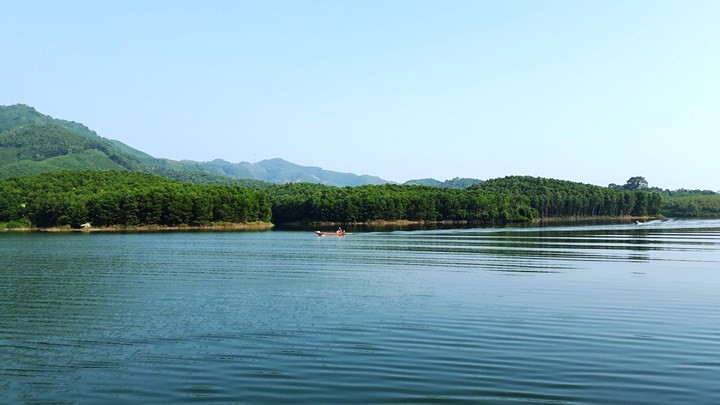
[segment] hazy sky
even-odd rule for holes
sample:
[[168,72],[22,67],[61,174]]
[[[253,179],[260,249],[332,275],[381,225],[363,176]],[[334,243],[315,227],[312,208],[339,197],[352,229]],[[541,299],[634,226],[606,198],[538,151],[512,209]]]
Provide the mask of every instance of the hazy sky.
[[51,116],[83,122],[104,137],[116,139],[154,155],[175,159],[249,161],[278,157],[297,163],[403,181],[413,178],[492,177],[520,174],[566,179],[602,185],[625,182],[630,176],[643,175],[655,186],[720,189],[720,1],[573,1],[446,1],[85,1],[55,1],[1,0],[0,11],[0,104],[26,103]]

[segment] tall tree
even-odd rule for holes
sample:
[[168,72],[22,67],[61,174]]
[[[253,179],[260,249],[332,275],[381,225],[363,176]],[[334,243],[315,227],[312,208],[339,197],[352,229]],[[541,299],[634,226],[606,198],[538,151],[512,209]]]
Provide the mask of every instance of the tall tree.
[[635,176],[628,179],[626,183],[623,187],[626,190],[632,190],[632,191],[648,189],[648,182],[644,177],[640,176]]

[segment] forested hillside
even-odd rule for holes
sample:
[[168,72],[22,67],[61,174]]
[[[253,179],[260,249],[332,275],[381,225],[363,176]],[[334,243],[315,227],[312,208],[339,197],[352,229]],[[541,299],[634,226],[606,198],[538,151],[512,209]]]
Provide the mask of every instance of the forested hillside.
[[18,105],[0,106],[0,178],[28,175],[71,169],[88,169],[93,170],[118,169],[155,174],[173,179],[201,184],[251,184],[255,187],[261,187],[260,181],[276,183],[307,182],[341,186],[352,186],[368,184],[385,184],[385,180],[372,176],[335,172],[316,167],[301,166],[279,159],[269,159],[254,163],[232,163],[217,159],[210,162],[198,162],[190,160],[176,160],[157,158],[117,141],[100,137],[93,131],[79,123],[57,119],[40,113],[30,106]]
[[84,125],[76,122],[56,119],[40,113],[32,107],[20,104],[9,106],[0,106],[0,132],[18,128],[25,125],[56,125],[62,127],[80,135],[88,137],[97,137],[96,133],[88,128]]
[[[30,124],[0,133],[0,163],[4,163],[2,167],[2,178],[31,173],[22,172],[21,168],[28,167],[30,172],[35,171],[41,172],[54,166],[61,168],[72,168],[77,165],[67,163],[82,157],[87,157],[81,160],[94,168],[105,169],[119,169],[136,170],[140,169],[140,163],[136,159],[117,150],[109,141],[93,135],[89,136],[83,136],[74,131],[57,124]],[[30,161],[37,164],[28,164]]]
[[31,107],[23,105],[14,105],[6,107],[0,106],[0,178],[5,178],[74,169],[104,170],[108,169],[123,170],[157,174],[169,178],[197,183],[233,183],[232,179],[197,168],[187,167],[172,161],[154,158],[119,142],[103,138],[80,123],[57,119],[41,114]]
[[537,211],[540,218],[555,217],[628,216],[654,216],[658,214],[662,200],[658,193],[650,192],[617,190],[586,184],[568,181],[526,176],[510,176],[504,178],[489,180],[478,186],[471,187],[471,189],[490,191],[503,194],[521,195],[527,197],[531,206]]

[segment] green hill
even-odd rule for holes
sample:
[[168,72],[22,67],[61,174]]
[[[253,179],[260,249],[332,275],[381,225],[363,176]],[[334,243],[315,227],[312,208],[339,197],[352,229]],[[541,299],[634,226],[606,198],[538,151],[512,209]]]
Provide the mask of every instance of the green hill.
[[[14,177],[72,169],[106,170],[111,169],[158,174],[173,179],[198,183],[233,183],[232,179],[203,170],[152,157],[116,141],[112,141],[98,136],[78,125],[64,125],[56,120],[49,119],[44,122],[23,123],[18,127],[12,128],[0,133],[0,178]],[[13,122],[20,123],[30,121],[17,119]],[[10,126],[5,123],[4,128]]]
[[7,106],[0,106],[0,133],[27,125],[35,125],[54,124],[65,128],[77,134],[89,137],[97,137],[97,134],[84,125],[76,122],[58,119],[42,114],[37,111],[33,107],[21,104]]
[[0,178],[4,178],[24,176],[66,170],[91,168],[95,170],[122,170],[123,168],[100,151],[94,150],[87,150],[82,152],[53,157],[42,161],[23,160],[0,166]]
[[457,177],[452,179],[443,181],[438,180],[430,178],[418,179],[410,180],[402,184],[405,185],[414,185],[434,187],[442,188],[461,189],[465,189],[483,183],[483,180],[476,179],[472,178],[461,178]]
[[[65,158],[76,163],[68,166],[76,166],[80,161],[84,162],[92,168],[123,168],[129,170],[140,170],[141,163],[135,158],[122,152],[109,141],[95,135],[86,135],[76,129],[70,129],[57,123],[45,123],[37,124],[33,123],[20,126],[0,133],[0,165],[28,162],[49,163],[44,165],[30,165],[26,167],[56,167],[61,168],[67,165],[63,162]],[[78,160],[74,157],[79,154],[84,154],[83,158]],[[87,151],[96,151],[100,153],[88,155]],[[45,161],[49,159],[54,159],[53,163]],[[4,169],[1,177],[6,177]]]
[[537,211],[540,218],[553,217],[637,216],[653,216],[658,214],[662,200],[660,194],[653,192],[618,190],[587,184],[569,181],[527,176],[509,176],[503,178],[493,179],[469,188],[488,191],[502,194],[521,195],[529,198],[531,207]]
[[406,181],[403,185],[411,185],[420,186],[433,187],[437,187],[439,188],[443,186],[443,182],[440,181],[432,178],[424,178],[422,179],[415,179]]
[[232,163],[217,159],[210,162],[199,162],[188,160],[179,161],[157,158],[118,141],[104,138],[80,123],[58,119],[42,114],[30,106],[18,104],[10,106],[0,106],[0,178],[29,175],[68,169],[87,169],[94,170],[119,169],[160,175],[168,178],[196,183],[238,184],[258,188],[266,187],[262,182],[281,183],[306,182],[338,186],[356,186],[368,184],[383,184],[388,182],[377,177],[330,171],[315,167],[300,166],[280,159],[265,160],[257,163]]

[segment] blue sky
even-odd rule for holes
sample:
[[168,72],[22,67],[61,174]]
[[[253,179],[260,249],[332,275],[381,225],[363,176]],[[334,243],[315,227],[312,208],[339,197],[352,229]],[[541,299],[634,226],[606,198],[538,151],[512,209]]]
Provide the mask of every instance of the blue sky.
[[296,163],[404,181],[412,178],[493,177],[520,174],[566,179],[602,185],[625,182],[630,176],[644,175],[653,186],[720,189],[720,1],[394,1],[77,1],[47,2],[4,0],[0,4],[0,104],[26,103],[49,115],[85,123],[103,136],[119,140],[153,155],[175,159],[249,161],[280,157]]

